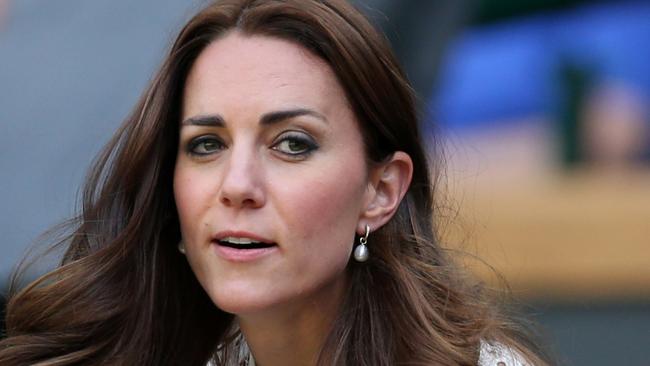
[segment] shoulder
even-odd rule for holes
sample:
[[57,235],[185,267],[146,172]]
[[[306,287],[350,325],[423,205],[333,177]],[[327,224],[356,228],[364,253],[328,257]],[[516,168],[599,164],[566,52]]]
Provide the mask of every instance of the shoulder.
[[481,341],[479,361],[477,366],[532,366],[521,354],[514,349],[503,344],[495,342]]

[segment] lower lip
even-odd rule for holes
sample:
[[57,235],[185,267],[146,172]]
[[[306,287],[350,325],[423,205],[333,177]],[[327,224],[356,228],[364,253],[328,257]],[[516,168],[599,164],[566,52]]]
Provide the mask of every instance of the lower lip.
[[217,244],[213,244],[215,245],[217,254],[224,259],[234,262],[248,262],[260,259],[276,251],[278,247],[274,246],[266,248],[246,249],[238,249]]

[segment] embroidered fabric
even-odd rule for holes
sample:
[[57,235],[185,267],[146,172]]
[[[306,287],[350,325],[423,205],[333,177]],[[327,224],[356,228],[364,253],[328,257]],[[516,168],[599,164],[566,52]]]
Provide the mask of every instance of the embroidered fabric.
[[[520,353],[513,349],[500,343],[492,343],[485,341],[481,341],[480,352],[478,363],[478,366],[533,366],[524,360],[524,358]],[[248,354],[243,356],[239,364],[246,366],[256,366],[255,361],[249,351]],[[208,366],[213,366],[213,364],[209,362]]]
[[479,357],[478,366],[533,366],[529,363],[525,359],[519,352],[507,346],[500,343],[490,343],[486,341],[481,341],[480,353]]

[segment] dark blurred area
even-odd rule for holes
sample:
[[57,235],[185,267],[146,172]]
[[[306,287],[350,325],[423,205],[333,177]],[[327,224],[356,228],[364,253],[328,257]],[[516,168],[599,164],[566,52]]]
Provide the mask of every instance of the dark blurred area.
[[[449,205],[440,215],[451,218],[441,227],[445,245],[478,255],[506,278],[515,296],[545,328],[561,359],[568,365],[650,365],[650,95],[650,1],[508,0],[353,0],[387,34],[417,92],[424,131],[437,134],[445,148],[446,170],[441,172]],[[89,162],[127,114],[162,59],[176,31],[195,10],[207,1],[157,0],[96,0],[88,3],[80,0],[0,0],[0,193],[3,242],[0,263],[0,285],[7,281],[12,268],[39,233],[74,213],[75,196]],[[471,260],[466,264],[488,283],[498,285],[493,272],[483,264]],[[30,274],[31,278],[46,270],[47,265]]]

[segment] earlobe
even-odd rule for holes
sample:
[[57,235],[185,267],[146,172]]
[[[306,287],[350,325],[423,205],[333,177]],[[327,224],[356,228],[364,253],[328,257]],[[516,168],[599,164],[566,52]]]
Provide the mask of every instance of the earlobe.
[[357,230],[358,233],[362,234],[367,223],[373,232],[390,220],[397,210],[402,199],[407,191],[411,181],[413,170],[413,164],[409,155],[403,152],[399,151],[394,153],[392,157],[373,169],[370,176],[371,183],[369,201],[361,215]]

